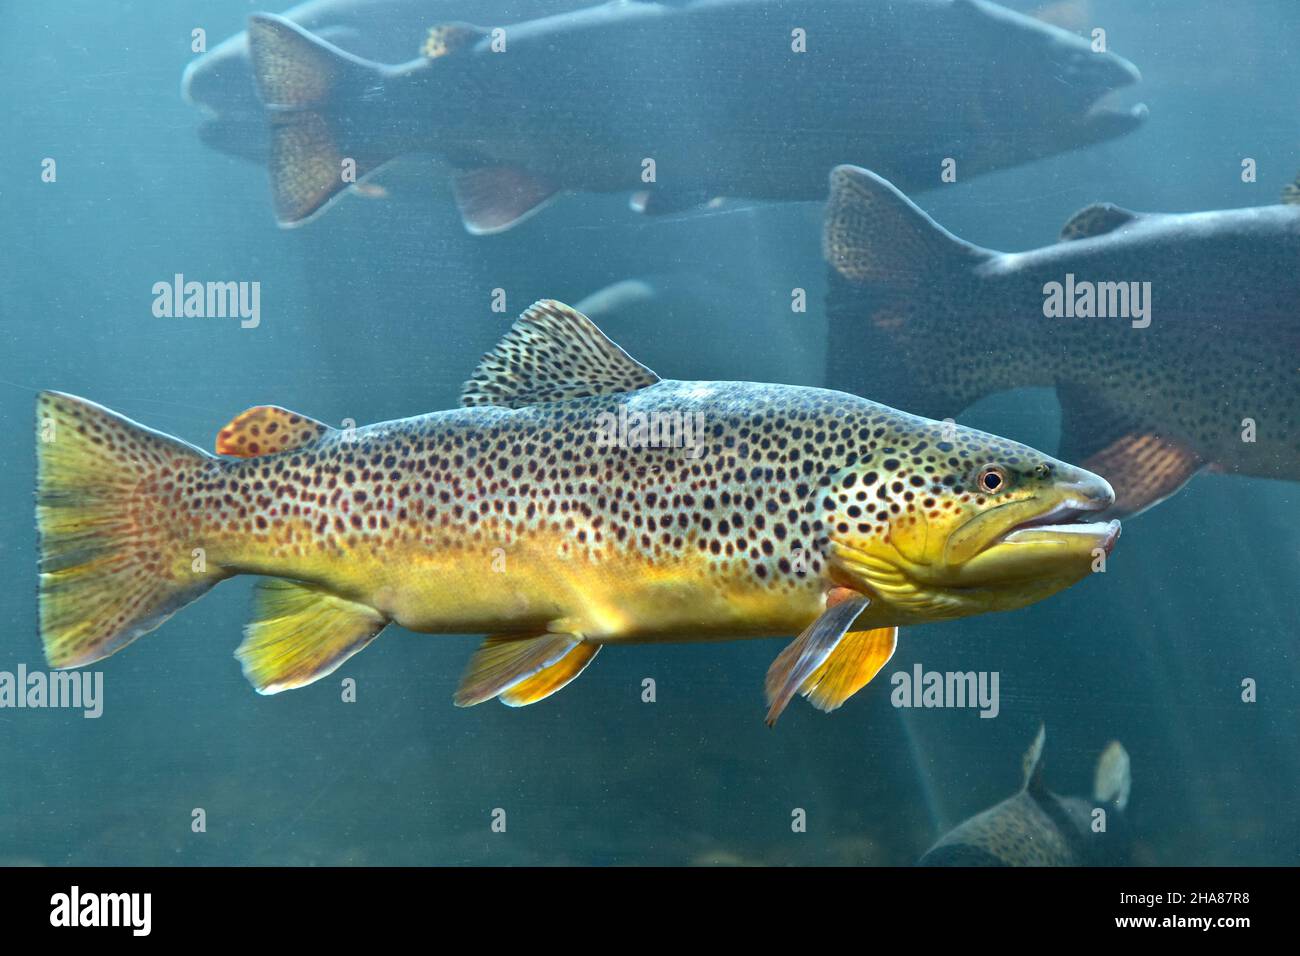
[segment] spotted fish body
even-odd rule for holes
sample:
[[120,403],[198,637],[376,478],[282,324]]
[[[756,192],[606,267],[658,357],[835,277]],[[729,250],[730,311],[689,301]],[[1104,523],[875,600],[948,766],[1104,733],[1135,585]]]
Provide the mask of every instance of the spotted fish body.
[[[219,458],[146,430],[84,400],[44,392],[37,416],[57,437],[39,444],[38,518],[43,533],[42,622],[48,657],[58,667],[89,663],[115,650],[224,577],[248,573],[270,577],[239,655],[251,680],[263,692],[298,686],[327,674],[394,621],[415,631],[494,634],[470,667],[482,685],[458,699],[475,703],[557,666],[578,670],[606,643],[719,639],[798,632],[870,579],[873,598],[856,619],[858,632],[1029,603],[1078,579],[1087,567],[1073,560],[1056,576],[1039,567],[975,609],[924,567],[930,526],[985,524],[999,496],[980,492],[975,479],[991,461],[1036,513],[1055,512],[1064,493],[1086,510],[1110,494],[1104,482],[1009,441],[915,417],[844,393],[750,382],[664,382],[604,338],[584,316],[555,303],[538,303],[484,362],[466,389],[463,408],[351,430],[337,430],[282,409],[261,406],[239,417],[218,436]],[[654,422],[656,441],[617,427]],[[1116,531],[1108,527],[1096,537],[1108,549]]]

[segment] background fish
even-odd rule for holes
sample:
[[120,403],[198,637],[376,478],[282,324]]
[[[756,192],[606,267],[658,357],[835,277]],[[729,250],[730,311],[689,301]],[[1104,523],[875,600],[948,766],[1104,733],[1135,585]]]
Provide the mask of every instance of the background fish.
[[1085,31],[1096,22],[1092,8],[1091,0],[1015,0],[998,0],[1001,4],[1035,18],[1067,30]]
[[[1042,727],[1024,758],[1024,783],[1019,793],[961,823],[943,837],[918,861],[921,866],[1034,866],[1123,865],[1127,862],[1128,834],[1123,816],[1131,792],[1130,758],[1120,742],[1111,742],[1101,754],[1096,768],[1092,800],[1058,796],[1047,789],[1043,780],[1043,752],[1045,733]],[[1093,825],[1095,809],[1105,810],[1105,831],[1095,833]]]
[[[417,151],[443,156],[459,169],[453,184],[466,227],[477,234],[502,231],[529,215],[561,191],[636,192],[634,207],[649,213],[683,210],[723,196],[796,201],[821,198],[826,169],[850,157],[919,190],[939,185],[942,161],[957,156],[964,177],[1113,138],[1140,125],[1146,108],[1119,110],[1098,104],[1101,97],[1138,79],[1136,67],[1112,53],[1096,53],[1075,35],[981,0],[815,1],[790,9],[774,0],[701,0],[679,7],[639,2],[616,2],[510,26],[494,39],[486,28],[459,23],[431,27],[423,59],[389,67],[349,55],[279,17],[251,17],[249,40],[257,84],[272,121],[271,184],[277,220],[288,227],[318,214],[346,185],[339,173],[344,158],[354,159],[362,177],[396,156]],[[793,51],[795,29],[806,31],[807,52]],[[681,137],[682,128],[708,128],[707,138]],[[656,163],[651,186],[642,178],[647,157]]]
[[[853,396],[817,389],[735,382],[665,382],[605,338],[584,315],[547,300],[528,310],[465,386],[463,408],[343,432],[280,408],[261,406],[240,415],[218,435],[218,458],[75,397],[47,392],[38,397],[37,521],[41,536],[40,615],[46,656],[53,667],[83,666],[113,653],[225,578],[241,573],[268,576],[238,655],[252,684],[265,694],[300,686],[330,673],[393,621],[418,632],[487,633],[455,696],[461,706],[497,697],[514,706],[540,700],[572,681],[606,643],[705,640],[803,632],[775,661],[767,676],[771,723],[796,692],[831,711],[873,678],[894,652],[898,626],[1022,607],[1084,578],[1119,536],[1118,522],[1082,524],[1075,519],[1110,506],[1112,489],[1096,476],[988,434],[921,419]],[[668,442],[608,433],[609,420],[675,422],[693,422],[693,438]]]
[[[934,418],[954,416],[982,395],[1022,386],[1054,386],[1062,410],[1060,455],[1104,475],[1117,490],[1112,515],[1133,515],[1171,495],[1201,469],[1300,481],[1300,206],[1290,204],[1187,214],[1140,214],[1106,204],[1090,206],[1071,218],[1056,245],[1019,253],[1001,253],[971,245],[948,233],[881,176],[844,165],[833,171],[824,232],[824,253],[830,265],[828,385],[849,390],[890,382],[881,396]],[[1150,325],[1137,329],[1127,317],[1056,318],[1043,315],[1047,283],[1065,283],[1068,275],[1091,283],[1150,282]],[[1256,423],[1255,441],[1243,441],[1245,418]]]
[[[484,20],[508,22],[581,6],[583,0],[311,0],[284,11],[283,16],[343,50],[366,58],[399,61],[415,56],[431,18],[454,19],[472,14]],[[186,66],[181,80],[182,99],[204,112],[204,118],[199,130],[200,139],[210,148],[261,164],[270,156],[270,140],[263,108],[257,94],[249,55],[247,33],[243,31],[226,38]]]

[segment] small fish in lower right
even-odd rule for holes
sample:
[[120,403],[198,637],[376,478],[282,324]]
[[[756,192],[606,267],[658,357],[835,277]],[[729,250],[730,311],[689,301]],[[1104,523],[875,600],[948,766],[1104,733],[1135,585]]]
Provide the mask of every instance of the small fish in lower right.
[[[1129,862],[1131,840],[1125,814],[1131,790],[1130,756],[1117,740],[1108,744],[1097,762],[1092,799],[1058,796],[1047,789],[1043,779],[1043,753],[1046,730],[1042,726],[1024,758],[1024,782],[1019,793],[968,819],[940,838],[918,861],[918,866],[1120,866]],[[1099,831],[1093,826],[1098,810],[1104,811],[1105,829]]]

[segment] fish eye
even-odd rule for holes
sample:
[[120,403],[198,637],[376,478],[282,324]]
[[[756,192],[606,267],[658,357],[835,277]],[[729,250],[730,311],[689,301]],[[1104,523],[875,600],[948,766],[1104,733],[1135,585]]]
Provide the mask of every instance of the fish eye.
[[1005,470],[997,465],[986,465],[981,469],[977,478],[977,484],[980,490],[989,493],[996,493],[1004,488],[1007,478]]

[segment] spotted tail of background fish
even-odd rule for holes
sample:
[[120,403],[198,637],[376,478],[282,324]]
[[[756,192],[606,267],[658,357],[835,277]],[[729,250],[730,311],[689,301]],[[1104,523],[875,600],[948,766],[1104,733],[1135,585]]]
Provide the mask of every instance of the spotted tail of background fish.
[[[271,133],[271,148],[268,163],[277,222],[283,227],[296,227],[323,212],[337,197],[396,156],[395,147],[376,145],[392,140],[376,128],[374,117],[393,86],[405,85],[409,73],[421,71],[422,65],[390,67],[363,59],[338,48],[281,17],[261,14],[251,17],[248,31],[251,60],[259,95],[267,109]],[[476,235],[503,232],[537,212],[557,195],[561,187],[519,166],[490,162],[481,164],[465,161],[453,178],[453,192],[466,229]],[[419,51],[431,69],[442,70],[449,66],[431,64],[472,46],[489,33],[483,28],[460,22],[433,27]],[[346,180],[342,174],[350,160],[354,177]],[[448,100],[448,110],[459,105]]]
[[36,514],[40,552],[39,599],[40,630],[47,661],[55,668],[83,666],[106,657],[158,625],[213,586],[223,576],[195,561],[186,542],[171,539],[175,531],[164,506],[169,473],[179,465],[201,464],[212,457],[191,445],[146,428],[93,403],[60,393],[44,392],[37,397]]
[[[318,214],[341,193],[394,157],[374,147],[377,137],[365,135],[364,118],[367,100],[385,86],[386,68],[343,51],[279,16],[257,15],[250,19],[248,32],[250,53],[259,95],[267,107],[272,137],[268,166],[277,221],[284,228],[299,225]],[[356,175],[344,178],[349,169]],[[344,161],[356,163],[353,169]]]

